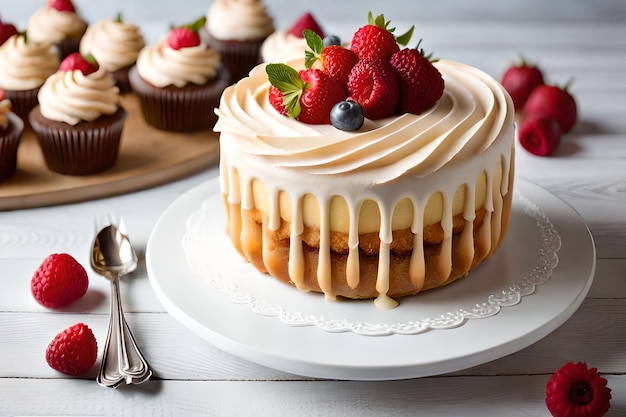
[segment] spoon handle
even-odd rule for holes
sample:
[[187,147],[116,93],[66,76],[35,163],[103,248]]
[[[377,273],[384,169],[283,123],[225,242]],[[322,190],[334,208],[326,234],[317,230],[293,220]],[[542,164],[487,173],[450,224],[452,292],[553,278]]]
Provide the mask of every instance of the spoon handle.
[[124,317],[119,289],[119,277],[114,277],[110,279],[112,296],[110,322],[100,370],[97,380],[100,385],[111,387],[116,387],[124,381],[128,384],[139,384],[149,379],[152,373],[147,362],[141,352]]

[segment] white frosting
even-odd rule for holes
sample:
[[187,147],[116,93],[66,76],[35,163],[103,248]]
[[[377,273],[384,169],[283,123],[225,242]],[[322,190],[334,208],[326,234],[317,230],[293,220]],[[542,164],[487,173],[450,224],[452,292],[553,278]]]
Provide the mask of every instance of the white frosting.
[[266,38],[261,47],[261,53],[262,61],[268,63],[283,63],[303,58],[308,47],[305,39],[294,35],[286,31],[276,31]]
[[43,42],[45,41],[55,43],[69,37],[79,37],[85,32],[87,25],[84,21],[78,14],[70,12],[62,12],[47,6],[37,10],[32,14],[27,23],[27,30],[29,41],[38,42]]
[[137,25],[114,21],[110,19],[104,19],[86,28],[87,30],[81,40],[80,47],[80,53],[85,56],[90,54],[95,58],[99,65],[103,67],[108,71],[113,72],[130,66],[135,63],[140,51],[144,46],[144,39]]
[[49,42],[36,42],[32,40],[26,41],[23,35],[14,35],[5,41],[0,48],[0,88],[5,90],[20,91],[35,89],[41,86],[49,75],[55,72],[59,66],[59,59],[56,51]]
[[274,31],[273,20],[267,13],[266,8],[261,0],[214,0],[207,13],[207,17],[206,28],[210,35],[218,39],[223,40],[256,41],[264,39]]
[[[476,208],[484,208],[486,214],[476,238],[487,248],[487,256],[495,250],[503,233],[502,220],[504,200],[512,180],[514,148],[514,113],[511,99],[499,83],[478,69],[450,61],[441,61],[435,64],[445,79],[445,94],[432,109],[421,115],[407,114],[374,122],[368,120],[359,132],[345,132],[326,125],[308,125],[280,115],[268,102],[269,83],[263,65],[254,69],[249,77],[226,89],[217,112],[219,119],[214,129],[219,132],[221,149],[220,174],[222,193],[233,206],[240,205],[242,211],[259,207],[258,182],[265,184],[267,197],[262,212],[270,232],[278,230],[282,219],[291,223],[289,276],[298,288],[305,289],[303,277],[302,233],[306,224],[319,228],[318,284],[328,298],[333,299],[330,269],[330,242],[333,198],[339,193],[347,206],[349,223],[347,227],[349,251],[346,275],[351,286],[356,287],[359,281],[359,240],[361,207],[372,200],[379,213],[378,225],[380,241],[377,283],[377,305],[387,309],[395,303],[386,296],[389,286],[389,260],[396,210],[401,202],[408,202],[410,228],[414,236],[409,276],[417,289],[424,284],[424,246],[422,233],[425,225],[425,212],[431,196],[442,195],[438,216],[444,236],[438,262],[441,271],[452,270],[452,228],[454,214],[461,214],[466,222],[460,239],[466,253],[474,253],[473,225]],[[306,214],[307,200],[312,196],[318,208],[311,225]],[[248,238],[237,235],[238,225],[231,212],[230,235],[234,242]],[[459,189],[464,190],[460,213],[454,213],[454,199]]]
[[69,71],[59,71],[49,77],[39,91],[38,98],[42,115],[48,119],[67,123],[74,126],[82,121],[92,121],[103,115],[111,115],[117,111],[120,98],[119,89],[115,84],[115,82],[104,68],[100,67],[97,71],[85,76],[79,70]]
[[203,85],[217,76],[221,61],[220,54],[216,51],[207,47],[202,41],[199,46],[181,48],[177,51],[168,46],[166,38],[161,41],[144,47],[140,53],[136,64],[139,75],[151,84],[161,88],[171,85],[182,87],[190,83]]

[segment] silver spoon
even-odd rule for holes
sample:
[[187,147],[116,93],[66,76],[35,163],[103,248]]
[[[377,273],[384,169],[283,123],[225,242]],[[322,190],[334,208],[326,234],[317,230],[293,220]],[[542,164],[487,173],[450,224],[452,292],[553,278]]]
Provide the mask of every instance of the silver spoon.
[[124,317],[119,288],[119,278],[135,270],[137,266],[137,255],[128,238],[120,229],[124,230],[122,221],[119,229],[113,225],[106,226],[98,232],[94,241],[90,258],[92,268],[98,273],[108,278],[111,283],[112,300],[111,305],[111,314],[107,337],[104,348],[102,363],[97,379],[100,385],[114,388],[124,382],[128,384],[139,384],[149,379],[153,373],[141,352]]

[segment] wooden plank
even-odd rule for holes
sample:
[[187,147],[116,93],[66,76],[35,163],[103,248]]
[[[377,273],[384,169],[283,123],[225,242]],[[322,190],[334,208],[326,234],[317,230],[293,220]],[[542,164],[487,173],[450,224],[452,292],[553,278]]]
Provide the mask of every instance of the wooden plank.
[[[89,200],[131,192],[166,183],[199,171],[216,163],[219,157],[219,143],[217,134],[210,131],[187,133],[167,132],[153,128],[144,121],[137,98],[131,94],[122,97],[122,106],[128,111],[128,117],[124,128],[119,156],[115,165],[110,169],[99,174],[86,176],[68,176],[55,173],[48,169],[36,138],[31,129],[27,129],[24,133],[18,149],[18,172],[0,185],[0,210],[6,210],[36,207]],[[214,109],[207,109],[208,113]]]

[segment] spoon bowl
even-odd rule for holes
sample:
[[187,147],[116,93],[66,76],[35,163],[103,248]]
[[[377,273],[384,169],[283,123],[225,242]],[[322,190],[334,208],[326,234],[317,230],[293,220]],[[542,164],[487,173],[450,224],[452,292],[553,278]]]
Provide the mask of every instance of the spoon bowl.
[[138,259],[136,253],[127,236],[121,233],[119,229],[113,225],[109,225],[102,229],[97,235],[94,241],[91,256],[91,267],[99,274],[112,278],[116,278],[129,273],[135,270],[138,263]]

